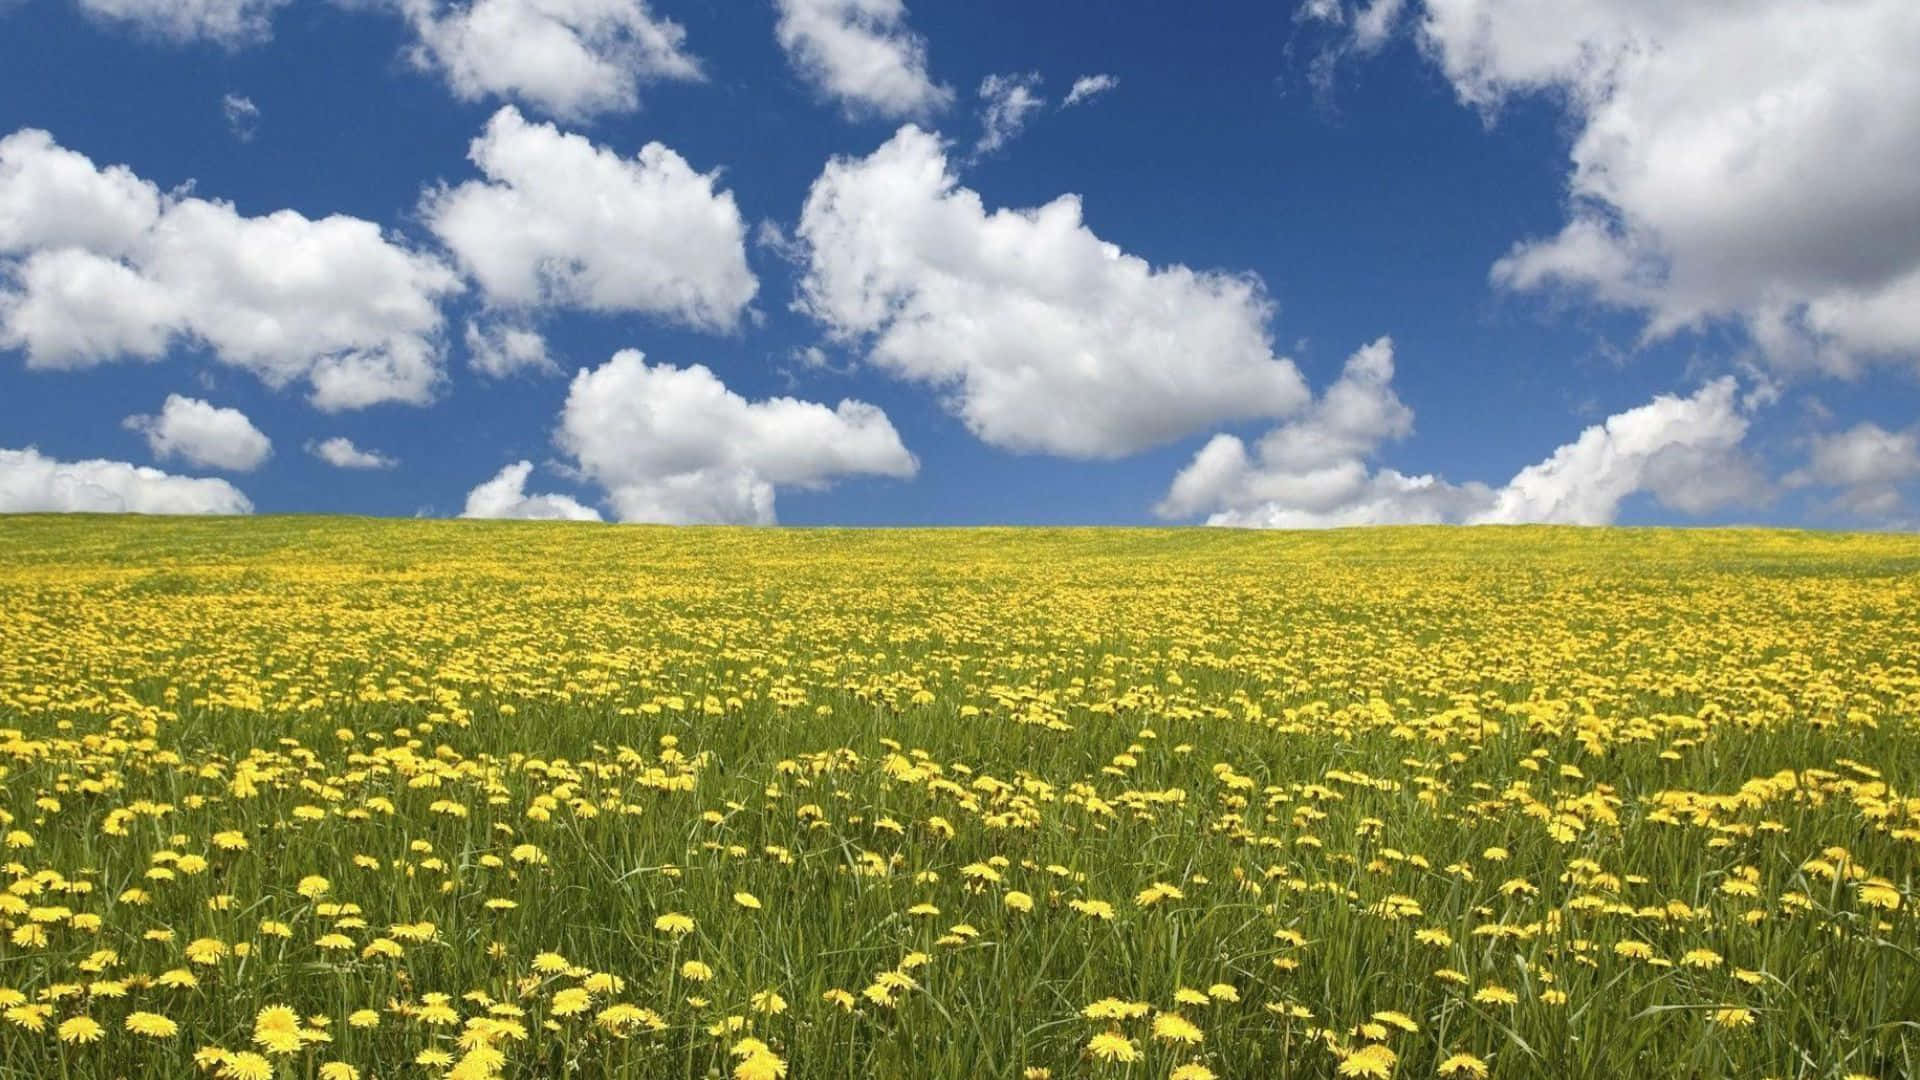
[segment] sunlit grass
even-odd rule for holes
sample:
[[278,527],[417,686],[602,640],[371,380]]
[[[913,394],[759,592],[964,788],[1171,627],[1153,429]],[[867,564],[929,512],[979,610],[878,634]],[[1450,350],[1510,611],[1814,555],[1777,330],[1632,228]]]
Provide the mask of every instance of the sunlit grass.
[[758,531],[310,519],[234,521],[0,518],[0,1007],[0,1076],[1022,1076],[1898,1077],[1920,1075],[1920,959],[1913,860],[1920,837],[1920,539],[1761,532],[1395,530],[1303,535],[1175,531]]

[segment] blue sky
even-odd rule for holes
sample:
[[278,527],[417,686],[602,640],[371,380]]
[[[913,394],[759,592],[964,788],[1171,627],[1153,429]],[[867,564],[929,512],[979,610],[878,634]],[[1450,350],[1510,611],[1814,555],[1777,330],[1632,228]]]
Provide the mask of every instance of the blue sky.
[[[1299,526],[1431,521],[1756,522],[1832,527],[1911,527],[1920,470],[1920,88],[1910,70],[1920,26],[1907,3],[1646,5],[1632,0],[1314,0],[1309,4],[934,4],[868,0],[355,0],[13,0],[0,6],[0,509],[235,510],[845,524],[1200,523]],[[467,328],[541,344],[483,371]],[[1012,124],[986,149],[989,77]],[[370,456],[344,468],[317,452],[338,437]],[[376,373],[324,376],[348,355],[377,357]],[[1075,81],[1096,76],[1111,86],[1065,106]]]

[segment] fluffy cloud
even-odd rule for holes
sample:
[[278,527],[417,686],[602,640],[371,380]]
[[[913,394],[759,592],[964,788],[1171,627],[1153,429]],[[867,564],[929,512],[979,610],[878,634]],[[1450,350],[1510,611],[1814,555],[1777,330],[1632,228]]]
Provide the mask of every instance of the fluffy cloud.
[[797,70],[820,91],[841,102],[850,115],[870,114],[894,118],[925,115],[945,107],[953,99],[951,89],[934,83],[927,72],[926,42],[906,27],[906,8],[902,0],[775,0],[779,12],[775,36]]
[[776,488],[822,490],[844,475],[865,474],[905,478],[916,474],[917,464],[880,408],[846,399],[835,408],[785,397],[752,403],[730,390],[705,366],[649,365],[637,350],[623,350],[595,370],[582,369],[572,381],[555,443],[576,460],[579,473],[606,490],[608,503],[621,521],[772,524]]
[[529,123],[510,105],[499,110],[471,145],[469,156],[487,178],[429,192],[422,205],[429,226],[479,284],[490,304],[510,308],[561,306],[601,312],[641,312],[709,331],[733,329],[758,287],[745,259],[745,224],[730,192],[716,189],[717,173],[696,173],[678,153],[656,142],[647,144],[633,160],[548,124]]
[[957,184],[938,138],[909,125],[865,159],[835,158],[812,185],[797,233],[807,260],[800,305],[839,340],[868,342],[867,360],[888,372],[947,390],[949,405],[979,438],[1001,448],[1085,458],[1120,457],[1225,421],[1289,414],[1309,397],[1296,367],[1273,353],[1267,325],[1273,308],[1257,278],[1171,266],[1157,269],[1098,237],[1083,224],[1079,197],[1066,194],[1039,208],[986,210],[978,194]]
[[388,469],[398,465],[398,459],[375,450],[358,448],[348,437],[336,436],[317,442],[309,442],[306,447],[307,451],[328,464],[338,468],[359,470]]
[[494,477],[471,490],[467,497],[462,518],[503,518],[549,520],[601,521],[600,513],[568,496],[555,494],[526,495],[524,488],[533,467],[529,461],[522,460],[505,467]]
[[33,447],[20,450],[0,449],[0,513],[81,512],[163,514],[249,514],[254,509],[247,497],[223,479],[181,477],[152,468],[106,460],[63,462],[42,455]]
[[0,140],[0,348],[25,349],[29,368],[79,368],[121,358],[157,359],[178,342],[202,345],[223,363],[249,370],[276,388],[304,378],[321,409],[357,408],[385,401],[426,403],[440,378],[440,298],[460,287],[455,272],[435,259],[390,242],[373,222],[340,215],[313,221],[291,210],[247,218],[226,203],[161,191],[122,166],[98,168],[85,156],[61,147],[44,131],[25,129]]
[[1104,73],[1079,77],[1075,80],[1062,104],[1062,108],[1078,105],[1116,88],[1119,82],[1117,77]]
[[1720,378],[1686,398],[1665,394],[1586,429],[1575,441],[1559,447],[1548,459],[1522,470],[1498,494],[1492,506],[1473,520],[1500,523],[1543,522],[1594,525],[1611,523],[1623,499],[1644,489],[1669,508],[1697,512],[1756,499],[1762,494],[1752,487],[1757,474],[1736,454],[1749,424],[1737,402],[1737,386],[1731,378]]
[[163,461],[177,457],[197,466],[244,472],[258,468],[271,454],[271,441],[239,409],[214,406],[203,400],[170,393],[158,415],[136,415],[127,417],[122,426],[144,435],[154,457]]
[[981,82],[978,93],[983,103],[981,118],[982,131],[974,151],[977,156],[992,153],[1022,131],[1030,114],[1045,106],[1046,102],[1037,92],[1041,80],[1038,73],[1004,75],[990,74]]
[[1838,490],[1834,506],[1847,513],[1869,519],[1887,519],[1905,508],[1902,487],[1920,478],[1920,426],[1891,432],[1871,422],[1862,422],[1844,431],[1815,437],[1807,464],[1784,478],[1787,486],[1797,487],[1815,485]]
[[545,339],[540,333],[530,327],[506,321],[483,323],[469,321],[465,332],[470,364],[475,370],[491,378],[503,379],[524,371],[543,374],[559,374],[559,366],[549,357]]
[[1156,513],[1176,520],[1210,512],[1209,524],[1285,528],[1458,521],[1491,504],[1491,492],[1483,485],[1454,486],[1431,476],[1407,476],[1391,469],[1373,469],[1367,461],[1382,442],[1403,438],[1412,432],[1413,414],[1390,388],[1395,361],[1391,339],[1382,338],[1352,354],[1341,375],[1301,416],[1268,432],[1252,452],[1234,435],[1216,435],[1176,477]]
[[469,0],[463,3],[434,0],[400,0],[401,8],[419,40],[410,55],[417,67],[441,73],[457,97],[469,101],[492,97],[512,98],[559,118],[578,119],[605,112],[630,112],[639,106],[637,86],[647,81],[701,79],[700,63],[685,51],[685,33],[678,24],[652,14],[645,0]]
[[1309,528],[1383,524],[1541,522],[1596,525],[1612,522],[1625,498],[1645,490],[1670,508],[1695,514],[1764,497],[1765,482],[1738,451],[1748,423],[1737,407],[1735,382],[1721,378],[1687,398],[1664,395],[1592,427],[1541,463],[1526,468],[1499,490],[1477,482],[1454,484],[1432,475],[1409,475],[1371,463],[1382,444],[1411,434],[1413,415],[1392,390],[1393,345],[1384,337],[1350,356],[1341,377],[1301,416],[1268,432],[1251,452],[1239,438],[1222,434],[1209,441],[1177,476],[1155,512],[1177,520],[1208,513],[1207,524],[1250,527]]
[[88,14],[104,21],[122,24],[175,41],[206,40],[233,47],[259,42],[270,36],[272,16],[290,0],[78,0],[79,7]]
[[1568,287],[1611,305],[1645,312],[1650,339],[1727,318],[1740,322],[1775,361],[1848,372],[1869,358],[1920,356],[1920,63],[1920,7],[1907,0],[1850,0],[1840,3],[1764,0],[1735,4],[1600,0],[1426,0],[1422,38],[1465,103],[1490,110],[1513,95],[1544,92],[1565,105],[1575,124],[1568,221],[1558,235],[1522,242],[1492,270],[1495,282],[1513,289]]

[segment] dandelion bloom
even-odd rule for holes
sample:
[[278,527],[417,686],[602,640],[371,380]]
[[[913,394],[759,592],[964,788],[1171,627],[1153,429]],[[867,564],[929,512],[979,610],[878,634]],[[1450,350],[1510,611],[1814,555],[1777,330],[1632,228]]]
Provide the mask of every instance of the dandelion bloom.
[[1473,996],[1474,1001],[1485,1004],[1502,1005],[1510,1006],[1517,1003],[1518,997],[1513,991],[1497,985],[1489,984],[1479,989]]
[[1136,1044],[1121,1032],[1111,1030],[1094,1035],[1089,1041],[1086,1048],[1093,1056],[1103,1061],[1127,1064],[1137,1061],[1140,1055]]
[[1680,962],[1684,966],[1710,970],[1719,967],[1723,962],[1723,958],[1719,953],[1703,948],[1696,948],[1687,951],[1682,957]]
[[1145,1016],[1151,1007],[1143,1002],[1132,1002],[1110,997],[1095,1002],[1083,1008],[1082,1015],[1090,1019],[1108,1019],[1112,1020],[1133,1019]]
[[764,1050],[750,1054],[737,1064],[733,1072],[734,1080],[779,1080],[787,1075],[787,1065],[785,1061],[769,1051]]
[[1755,1014],[1749,1009],[1742,1007],[1724,1007],[1713,1010],[1710,1014],[1711,1021],[1722,1028],[1735,1029],[1751,1026],[1755,1023]]
[[271,1080],[275,1071],[272,1065],[264,1056],[251,1052],[240,1052],[225,1056],[215,1075],[223,1080]]
[[131,1013],[125,1018],[124,1025],[129,1032],[151,1038],[170,1038],[177,1034],[178,1026],[172,1019],[150,1012],[136,1011]]
[[1388,1080],[1397,1062],[1397,1055],[1389,1048],[1382,1044],[1373,1044],[1345,1056],[1335,1070],[1340,1077],[1360,1077],[1372,1080]]
[[1163,1041],[1174,1042],[1196,1045],[1204,1041],[1204,1031],[1177,1013],[1160,1013],[1153,1021],[1152,1029],[1154,1037]]
[[64,1021],[57,1027],[57,1035],[61,1042],[73,1044],[87,1044],[97,1041],[102,1037],[104,1030],[100,1024],[86,1016],[76,1016]]

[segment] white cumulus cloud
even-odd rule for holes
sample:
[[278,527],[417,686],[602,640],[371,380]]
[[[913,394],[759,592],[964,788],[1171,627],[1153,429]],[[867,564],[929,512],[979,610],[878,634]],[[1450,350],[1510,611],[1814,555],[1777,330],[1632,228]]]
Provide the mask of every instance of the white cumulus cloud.
[[461,517],[474,518],[597,521],[602,520],[598,512],[568,496],[556,494],[527,494],[524,489],[533,467],[529,461],[522,460],[505,467],[491,479],[469,491]]
[[427,224],[479,284],[488,303],[505,308],[564,307],[600,312],[640,312],[704,330],[731,330],[759,287],[745,260],[745,224],[731,193],[717,188],[717,173],[697,173],[679,154],[659,143],[649,143],[631,160],[549,124],[528,122],[511,105],[497,111],[468,153],[486,178],[428,192],[422,203]]
[[1347,361],[1342,374],[1301,416],[1269,431],[1251,451],[1236,436],[1221,434],[1209,441],[1175,479],[1156,511],[1163,517],[1179,519],[1206,513],[1210,524],[1286,528],[1459,521],[1490,504],[1492,493],[1482,485],[1455,486],[1431,476],[1410,476],[1369,464],[1379,445],[1411,434],[1414,416],[1391,389],[1394,355],[1392,339],[1382,338],[1355,352]]
[[952,99],[952,89],[935,83],[927,72],[926,41],[907,27],[904,0],[774,0],[778,11],[776,38],[796,70],[818,90],[841,103],[849,114],[896,118],[926,115],[944,108]]
[[974,148],[975,155],[985,155],[997,150],[1023,130],[1031,114],[1045,106],[1046,100],[1037,93],[1041,79],[1038,73],[991,75],[985,76],[977,91],[983,104],[981,115],[982,132]]
[[338,214],[315,221],[289,209],[247,218],[229,204],[161,190],[121,166],[98,168],[85,156],[59,146],[44,130],[24,129],[0,140],[0,348],[23,349],[32,369],[81,368],[116,359],[157,359],[177,343],[205,346],[219,362],[250,371],[274,387],[305,379],[315,406],[332,411],[391,401],[425,404],[442,376],[439,299],[460,288],[456,273],[439,261],[387,239],[375,223]]
[[555,440],[576,461],[579,473],[606,490],[608,504],[620,520],[645,522],[771,524],[775,519],[774,499],[777,489],[823,490],[843,476],[860,474],[905,478],[915,475],[918,465],[881,409],[861,401],[843,400],[835,408],[783,396],[753,403],[730,390],[705,366],[648,365],[640,351],[621,350],[597,369],[582,369],[573,380]]
[[244,472],[258,468],[271,454],[271,441],[240,409],[214,406],[206,401],[170,393],[158,415],[135,415],[127,417],[122,426],[143,434],[154,457],[163,461],[177,457],[197,466]]
[[1491,110],[1515,95],[1545,94],[1566,108],[1574,124],[1567,222],[1557,235],[1522,241],[1492,269],[1495,283],[1516,290],[1563,287],[1613,306],[1644,312],[1650,339],[1724,320],[1739,323],[1777,364],[1850,372],[1869,360],[1920,358],[1920,63],[1920,7],[1909,0],[1759,0],[1728,4],[1622,0],[1426,0],[1421,36],[1464,103]]
[[1865,518],[1887,520],[1907,506],[1902,489],[1920,479],[1920,425],[1893,432],[1867,420],[1843,431],[1814,437],[1806,465],[1789,474],[1784,481],[1790,487],[1817,486],[1836,490],[1834,503],[1841,511]]
[[673,21],[654,15],[644,0],[400,0],[400,7],[419,40],[410,53],[417,67],[441,73],[456,96],[469,101],[492,97],[513,99],[563,119],[581,119],[600,113],[632,111],[639,106],[638,86],[649,81],[702,79],[701,65],[685,48],[685,31]]
[[1176,477],[1155,512],[1170,519],[1207,515],[1207,524],[1246,527],[1307,528],[1426,523],[1611,523],[1624,499],[1644,490],[1672,509],[1694,514],[1765,498],[1767,484],[1739,450],[1748,422],[1740,411],[1733,379],[1718,379],[1687,398],[1666,395],[1608,418],[1497,489],[1479,482],[1453,483],[1434,475],[1411,475],[1374,464],[1381,445],[1411,435],[1414,416],[1392,390],[1393,343],[1385,337],[1353,353],[1339,378],[1301,416],[1271,430],[1251,449],[1233,435],[1216,435]]
[[77,0],[81,10],[101,21],[121,25],[178,42],[208,40],[231,48],[257,43],[270,37],[272,19],[276,11],[291,0]]
[[909,124],[866,159],[835,158],[812,185],[797,233],[807,259],[800,304],[838,340],[865,343],[867,361],[895,375],[939,387],[974,435],[999,448],[1080,458],[1117,458],[1226,421],[1287,415],[1305,403],[1309,394],[1294,364],[1274,354],[1267,326],[1273,308],[1259,280],[1251,276],[1150,264],[1097,237],[1082,221],[1080,199],[1070,193],[1037,208],[986,210],[978,193],[957,184],[938,138]]
[[1117,87],[1119,82],[1118,78],[1112,75],[1103,73],[1079,77],[1074,82],[1062,103],[1062,108],[1078,105],[1086,102]]
[[42,455],[33,446],[20,450],[0,449],[0,513],[73,512],[164,514],[250,514],[254,508],[248,498],[224,479],[181,477],[153,468],[100,459],[64,462]]
[[1720,378],[1687,397],[1664,394],[1588,428],[1548,458],[1521,471],[1498,492],[1492,506],[1472,520],[1496,523],[1546,522],[1591,525],[1610,524],[1625,497],[1649,490],[1664,506],[1694,513],[1759,497],[1753,486],[1757,474],[1736,455],[1749,424],[1737,401],[1737,385],[1732,378]]
[[338,468],[360,470],[390,469],[398,465],[398,459],[375,450],[359,448],[350,438],[343,436],[334,436],[318,442],[309,442],[306,447],[307,451],[328,464]]

